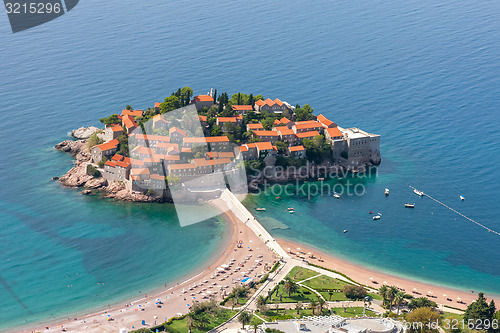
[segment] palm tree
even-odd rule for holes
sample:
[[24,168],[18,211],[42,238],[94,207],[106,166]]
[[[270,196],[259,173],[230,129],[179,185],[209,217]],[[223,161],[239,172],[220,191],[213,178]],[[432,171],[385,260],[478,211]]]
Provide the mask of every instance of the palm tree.
[[315,309],[318,305],[318,304],[315,300],[311,300],[310,303],[310,307],[312,310],[312,315],[316,314],[315,313]]
[[234,310],[234,306],[237,304],[237,300],[234,298],[230,298],[228,301],[232,311]]
[[285,282],[283,289],[286,292],[288,292],[289,299],[290,298],[292,293],[294,293],[298,291],[298,285],[291,280],[292,279],[287,279]]
[[387,296],[388,288],[386,285],[382,285],[379,289],[379,293],[383,298],[383,304],[385,304],[387,300]]
[[249,312],[245,311],[242,311],[238,317],[238,321],[242,324],[242,328],[244,329],[244,326],[250,323],[252,316]]
[[388,294],[388,298],[390,302],[390,309],[392,308],[395,297],[395,295],[400,291],[394,286],[390,286],[387,292]]
[[301,311],[302,306],[302,302],[298,301],[300,302],[297,302],[296,307],[295,306],[297,313],[298,316],[299,314],[300,309]]
[[192,313],[188,313],[188,315],[186,317],[186,321],[188,328],[188,333],[191,333],[191,330],[194,325],[194,319]]
[[329,290],[331,291],[328,291],[329,296],[329,300],[330,302],[333,295],[333,291]]
[[323,306],[324,306],[326,302],[322,297],[318,296],[318,303],[320,310],[320,314],[322,314]]
[[398,292],[397,292],[394,299],[397,306],[397,314],[399,315],[400,306],[403,301],[404,301],[404,293],[400,291]]
[[260,310],[262,308],[266,305],[267,299],[267,298],[262,295],[260,295],[257,299],[256,304],[257,302],[257,306]]

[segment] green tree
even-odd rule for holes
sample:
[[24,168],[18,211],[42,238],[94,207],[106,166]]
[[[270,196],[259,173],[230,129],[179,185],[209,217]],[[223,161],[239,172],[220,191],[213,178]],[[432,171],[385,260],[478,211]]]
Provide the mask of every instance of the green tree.
[[172,96],[165,98],[164,103],[163,101],[160,105],[160,111],[162,114],[167,112],[170,111],[177,109],[181,106],[180,103],[179,97],[172,95]]
[[267,302],[267,298],[262,295],[258,295],[260,296],[258,297],[256,302],[259,309],[263,309],[265,306]]
[[282,154],[286,154],[288,149],[288,145],[285,143],[281,141],[277,141],[276,144],[277,150],[278,148],[278,153]]
[[383,300],[383,305],[385,305],[387,301],[387,295],[388,287],[386,285],[382,285],[379,289],[379,295],[382,296]]
[[125,109],[128,110],[132,110],[132,106],[131,105],[127,105]]
[[420,332],[422,333],[431,331],[432,325],[439,321],[440,317],[439,313],[428,307],[423,307],[415,310],[410,313],[406,316],[406,322],[410,323],[410,327],[409,332],[413,333]]
[[469,321],[474,323],[476,329],[481,329],[480,324],[486,322],[487,319],[490,323],[493,319],[496,311],[495,304],[493,300],[488,304],[485,297],[484,298],[484,293],[480,292],[478,295],[478,299],[470,304],[467,308],[464,314],[464,319],[467,324]]
[[343,287],[343,292],[346,297],[350,299],[355,299],[359,300],[364,298],[367,294],[366,290],[361,286],[358,286],[347,284]]
[[301,121],[312,120],[316,118],[313,114],[313,110],[309,104],[305,104],[302,108],[296,108],[295,111],[296,119],[297,121]]
[[242,311],[239,315],[238,317],[238,321],[242,324],[242,328],[244,329],[244,326],[250,323],[252,317],[250,313],[246,311]]
[[404,293],[400,291],[398,291],[395,296],[394,301],[397,306],[397,313],[399,316],[400,307],[404,300]]
[[283,288],[284,291],[287,292],[289,297],[291,297],[291,293],[292,294],[298,291],[298,285],[295,283],[289,278],[288,277],[285,281]]
[[312,311],[312,315],[316,314],[315,313],[315,309],[317,308],[318,304],[315,300],[311,300],[310,303],[309,307],[310,307]]
[[408,308],[412,310],[423,307],[428,307],[433,308],[437,307],[437,304],[434,302],[425,297],[421,297],[419,298],[415,298],[411,299],[409,305],[408,303]]
[[108,125],[114,124],[118,124],[122,121],[118,118],[118,115],[116,114],[112,114],[111,116],[102,118],[99,119],[100,122],[105,124]]
[[297,315],[299,315],[299,311],[301,310],[302,306],[302,302],[298,301],[300,302],[297,302],[295,307]]
[[97,134],[98,133],[94,133],[87,141],[87,146],[88,148],[92,148],[93,146],[98,145],[104,142]]
[[318,305],[320,310],[320,314],[322,313],[324,305],[326,304],[326,302],[322,297],[318,296]]

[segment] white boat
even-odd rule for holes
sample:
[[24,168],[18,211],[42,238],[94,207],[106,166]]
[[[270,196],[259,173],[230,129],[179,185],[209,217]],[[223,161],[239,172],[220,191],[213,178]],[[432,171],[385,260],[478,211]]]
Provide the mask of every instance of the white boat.
[[343,233],[347,233],[348,231],[349,230],[344,230]]
[[413,203],[406,203],[405,206],[407,208],[414,208],[415,206],[415,204]]
[[255,210],[260,211],[266,211],[266,209],[264,208],[258,208]]
[[381,217],[381,215],[379,214],[375,216],[373,216],[373,220],[379,220]]
[[465,197],[461,195],[460,194],[460,198],[463,202],[465,199]]
[[338,199],[340,198],[340,195],[335,192],[334,192],[333,196]]
[[290,215],[291,214],[294,214],[296,212],[293,210],[289,210]]
[[389,194],[389,190],[387,187],[385,190],[385,195],[388,196]]
[[324,181],[326,179],[324,178],[318,178],[318,181]]
[[413,192],[418,195],[422,197],[423,196],[425,195],[424,192],[420,191],[416,189],[414,189]]

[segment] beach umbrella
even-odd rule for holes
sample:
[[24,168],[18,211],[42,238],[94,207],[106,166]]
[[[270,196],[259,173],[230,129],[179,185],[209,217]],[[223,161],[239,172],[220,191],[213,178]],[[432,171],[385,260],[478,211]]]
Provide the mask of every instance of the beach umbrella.
[[387,281],[383,281],[383,284],[387,284]]
[[445,294],[443,294],[443,297],[447,297],[447,295]]

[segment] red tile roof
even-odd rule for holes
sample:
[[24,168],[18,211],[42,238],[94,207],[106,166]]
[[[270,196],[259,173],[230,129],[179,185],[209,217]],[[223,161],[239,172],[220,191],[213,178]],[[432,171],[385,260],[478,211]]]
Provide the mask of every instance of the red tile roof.
[[240,146],[236,147],[242,152],[246,152],[248,151],[248,147],[245,145]]
[[297,137],[300,138],[305,138],[314,137],[320,135],[318,131],[307,131],[309,132],[305,132],[296,134]]
[[227,122],[236,123],[238,119],[235,117],[217,117],[217,121],[220,123],[223,122],[221,123]]
[[328,127],[331,125],[334,125],[335,123],[327,118],[321,114],[317,116],[317,120],[325,126]]
[[157,114],[159,115],[152,116],[154,117],[152,118],[154,123],[158,122],[159,121],[163,121],[161,122],[167,123],[167,121],[163,118],[161,114]]
[[117,124],[114,124],[110,125],[110,126],[113,132],[123,132],[123,129],[121,125]]
[[274,100],[274,103],[279,105],[280,106],[284,105],[283,104],[283,102],[277,98]]
[[122,121],[124,125],[127,129],[129,131],[131,131],[133,129],[138,127],[137,123],[133,120],[132,116],[128,115],[126,115],[122,117]]
[[272,150],[273,148],[272,144],[269,142],[256,142],[255,144],[258,150]]
[[306,149],[301,145],[298,146],[293,146],[288,148],[291,152],[294,151],[302,151]]
[[159,108],[161,103],[162,102],[156,102],[155,104],[155,108]]
[[102,151],[104,152],[105,151],[117,148],[119,142],[117,139],[113,139],[113,140],[107,142],[96,146],[98,148]]
[[161,135],[146,135],[137,133],[133,133],[132,132],[131,137],[136,139],[139,140],[155,141],[162,142],[166,142],[166,143],[170,142],[170,137]]
[[194,99],[195,102],[212,102],[214,101],[212,97],[208,95],[197,95],[199,96],[195,96]]
[[301,121],[295,122],[295,125],[312,124],[314,124],[318,123],[314,120],[309,120],[305,121]]
[[143,110],[130,110],[124,109],[123,108],[121,116],[129,115],[133,117],[142,116],[143,114]]
[[178,133],[182,135],[182,136],[186,136],[186,132],[176,127],[171,127],[173,128],[170,128],[169,132],[170,134],[174,133]]
[[132,170],[131,168],[130,174],[135,176],[136,175],[149,175],[150,173],[149,169],[147,168],[133,168]]
[[323,126],[319,123],[314,122],[316,123],[306,124],[295,124],[295,128],[297,129],[301,129],[318,128],[322,128]]
[[213,137],[188,137],[184,138],[184,143],[206,143],[225,142],[229,142],[229,140],[227,136],[215,136]]
[[286,127],[279,127],[281,128],[277,128],[277,132],[281,135],[283,136],[288,135],[293,135],[296,133],[293,130]]
[[121,161],[123,158],[123,156],[118,154],[116,154],[110,159],[113,161]]
[[335,128],[330,128],[326,129],[326,131],[330,137],[341,137],[343,136],[342,132],[337,128],[339,127],[333,127]]
[[150,177],[150,179],[159,180],[165,180],[165,177],[158,174],[151,174]]
[[255,129],[263,129],[263,125],[260,123],[251,123],[247,124],[248,128],[248,129],[252,130]]
[[264,105],[265,104],[266,104],[264,101],[259,99],[260,100],[258,100],[254,103],[260,107]]
[[172,164],[167,167],[171,170],[188,169],[192,169],[196,168],[196,165],[193,163],[187,163],[183,164]]
[[292,121],[285,117],[284,117],[280,119],[280,122],[286,125],[291,122],[292,122]]
[[252,105],[232,105],[232,109],[236,111],[252,111],[253,109]]
[[110,161],[106,161],[105,164],[106,165],[111,167],[115,167],[116,163],[115,165],[115,162]]
[[138,154],[145,155],[153,155],[154,151],[154,149],[152,148],[147,148],[143,146],[138,146],[133,149],[132,148],[132,152],[137,152]]
[[278,133],[275,131],[253,131],[253,134],[257,136],[278,136]]
[[207,120],[207,116],[199,115],[199,120],[203,122],[206,122]]

